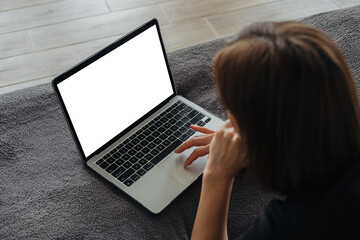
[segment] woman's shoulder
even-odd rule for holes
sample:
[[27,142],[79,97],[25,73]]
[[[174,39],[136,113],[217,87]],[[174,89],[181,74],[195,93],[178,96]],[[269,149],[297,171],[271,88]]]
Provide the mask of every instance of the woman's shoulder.
[[256,219],[251,226],[239,239],[318,239],[326,238],[329,239],[343,239],[356,236],[360,237],[360,160],[351,167],[332,185],[323,189],[318,189],[314,188],[308,191],[306,190],[290,195],[284,200],[272,200],[264,210],[264,215]]

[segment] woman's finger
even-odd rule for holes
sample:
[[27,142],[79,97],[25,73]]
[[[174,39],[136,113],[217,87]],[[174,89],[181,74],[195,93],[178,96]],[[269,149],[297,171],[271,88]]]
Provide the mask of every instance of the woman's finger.
[[222,126],[216,131],[218,132],[222,132],[229,128],[232,128],[232,125],[229,119],[227,120],[226,120]]
[[209,145],[205,145],[207,146],[200,147],[195,149],[191,154],[186,160],[184,163],[184,167],[186,167],[193,163],[198,157],[201,157],[207,155],[209,152]]
[[174,150],[175,153],[180,153],[192,147],[197,146],[202,146],[207,145],[210,143],[213,136],[213,134],[208,134],[210,135],[195,136],[197,137],[192,138],[184,143]]
[[233,127],[231,121],[229,119],[225,121],[225,125],[228,129],[229,128]]
[[195,125],[190,125],[191,128],[196,131],[199,132],[206,134],[210,134],[215,132],[211,130],[210,129]]

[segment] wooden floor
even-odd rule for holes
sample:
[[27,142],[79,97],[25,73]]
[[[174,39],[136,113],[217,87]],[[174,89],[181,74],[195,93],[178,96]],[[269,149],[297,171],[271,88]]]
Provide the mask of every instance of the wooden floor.
[[55,76],[103,47],[133,28],[152,18],[156,17],[160,23],[167,51],[225,36],[234,34],[244,26],[255,21],[295,19],[326,11],[348,7],[360,4],[360,0],[0,0],[0,93],[3,93],[38,84],[48,82]]

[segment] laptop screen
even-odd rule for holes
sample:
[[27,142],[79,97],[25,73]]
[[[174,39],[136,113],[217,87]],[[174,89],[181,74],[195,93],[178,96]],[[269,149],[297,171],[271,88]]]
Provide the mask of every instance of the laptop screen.
[[156,25],[154,25],[138,35],[58,84],[59,91],[86,158],[97,150],[174,93],[164,57]]

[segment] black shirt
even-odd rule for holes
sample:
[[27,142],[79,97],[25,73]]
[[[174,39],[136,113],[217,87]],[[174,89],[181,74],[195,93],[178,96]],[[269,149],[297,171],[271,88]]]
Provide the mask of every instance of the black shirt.
[[360,239],[360,162],[358,162],[350,169],[331,187],[326,190],[319,189],[318,192],[311,191],[288,195],[284,201],[278,200],[274,200],[264,209],[264,216],[257,218],[245,233],[236,239],[240,240],[261,239]]

